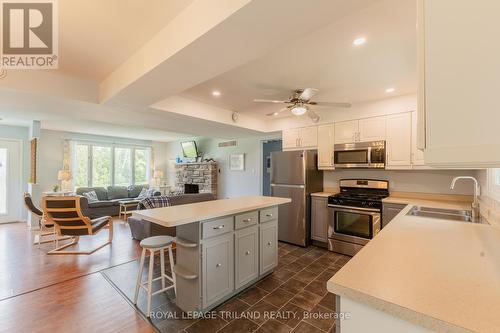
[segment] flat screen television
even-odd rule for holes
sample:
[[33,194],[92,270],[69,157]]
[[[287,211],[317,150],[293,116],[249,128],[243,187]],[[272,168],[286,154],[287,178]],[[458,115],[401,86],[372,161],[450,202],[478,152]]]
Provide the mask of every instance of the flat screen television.
[[181,142],[181,144],[183,152],[184,157],[189,158],[197,158],[198,156],[198,152],[197,148],[196,143],[195,141],[188,141],[184,142]]

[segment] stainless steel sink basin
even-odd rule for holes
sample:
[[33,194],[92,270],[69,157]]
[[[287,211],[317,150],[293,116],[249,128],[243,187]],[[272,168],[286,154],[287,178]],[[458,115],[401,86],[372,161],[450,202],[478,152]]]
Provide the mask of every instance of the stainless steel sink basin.
[[463,222],[473,222],[472,216],[472,212],[468,210],[454,210],[435,208],[425,207],[419,206],[415,206],[406,214],[408,215],[424,217],[440,219],[456,221]]

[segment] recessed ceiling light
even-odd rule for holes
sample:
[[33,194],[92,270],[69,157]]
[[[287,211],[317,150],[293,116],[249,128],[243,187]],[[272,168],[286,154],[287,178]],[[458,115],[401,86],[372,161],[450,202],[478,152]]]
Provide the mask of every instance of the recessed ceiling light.
[[274,112],[273,115],[274,116],[276,116],[280,114],[278,112]]
[[212,96],[217,97],[221,96],[221,92],[217,90],[213,90],[215,91],[212,91]]
[[362,45],[366,43],[366,38],[364,37],[360,37],[355,39],[354,38],[353,45],[358,46]]
[[395,91],[395,88],[394,88],[390,87],[392,88],[388,88],[384,91],[387,93],[391,93]]

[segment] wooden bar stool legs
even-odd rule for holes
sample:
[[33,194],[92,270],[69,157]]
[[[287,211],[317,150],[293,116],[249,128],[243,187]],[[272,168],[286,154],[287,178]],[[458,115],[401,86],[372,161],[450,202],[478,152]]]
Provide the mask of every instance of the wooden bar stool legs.
[[[144,239],[140,243],[142,250],[137,278],[134,300],[134,304],[137,304],[138,297],[140,288],[143,288],[147,294],[147,309],[146,316],[150,318],[152,296],[159,293],[166,291],[173,288],[176,294],[176,283],[175,274],[173,269],[174,265],[172,247],[173,238],[169,236],[156,236]],[[154,261],[154,257],[157,250],[160,254],[160,276],[156,278],[153,278]],[[146,251],[149,251],[149,264],[147,281],[142,282],[142,277],[146,255]],[[169,259],[171,271],[171,277],[165,273],[164,252],[167,249],[169,253]],[[153,281],[161,280],[161,289],[154,292],[152,290]],[[166,279],[173,283],[166,288]]]

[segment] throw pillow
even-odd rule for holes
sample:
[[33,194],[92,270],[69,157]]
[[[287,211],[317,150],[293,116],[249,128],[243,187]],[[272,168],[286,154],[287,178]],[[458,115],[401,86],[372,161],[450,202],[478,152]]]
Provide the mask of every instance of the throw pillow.
[[97,195],[95,191],[92,191],[88,192],[82,193],[83,196],[87,198],[89,203],[91,203],[99,201]]
[[148,198],[148,189],[144,188],[143,187],[140,193],[137,198],[142,199],[146,198],[147,196]]

